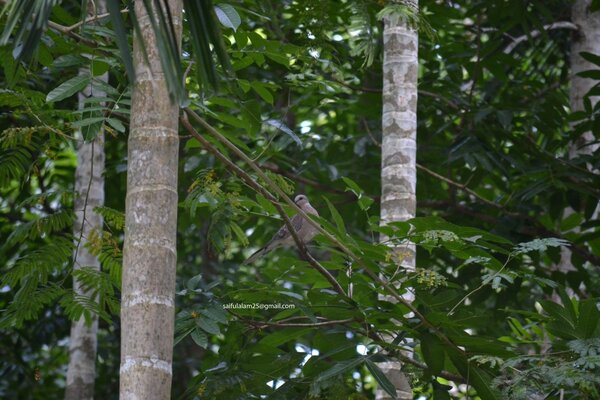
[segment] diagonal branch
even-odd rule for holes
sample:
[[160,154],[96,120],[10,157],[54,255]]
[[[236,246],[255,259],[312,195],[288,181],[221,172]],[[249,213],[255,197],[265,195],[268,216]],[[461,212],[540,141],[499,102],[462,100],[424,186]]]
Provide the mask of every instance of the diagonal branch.
[[274,205],[283,219],[296,244],[302,255],[306,258],[310,265],[314,268],[326,278],[338,293],[345,297],[348,297],[341,286],[328,270],[324,268],[321,264],[316,261],[308,251],[304,242],[298,237],[297,233],[293,227],[291,222],[285,211],[274,196],[234,163],[230,160],[215,147],[197,132],[191,125],[185,113],[180,119],[183,125],[189,133],[193,136],[208,150],[212,153],[220,160],[236,175],[245,181],[251,187],[260,193]]
[[[358,256],[344,244],[340,242],[337,238],[324,229],[314,220],[310,217],[287,196],[285,192],[266,175],[248,156],[232,143],[201,117],[188,107],[182,109],[203,127],[206,131],[229,149],[238,157],[251,167],[262,180],[267,183],[270,188],[276,192],[285,203],[286,203],[300,215],[320,233],[332,243],[340,248],[347,256],[360,265],[369,277],[386,289],[389,294],[399,303],[408,308],[410,312],[420,320],[422,325],[431,329],[440,340],[464,356],[466,356],[465,351],[456,345],[431,322],[409,301],[403,298],[389,282],[370,269],[366,262]],[[289,219],[277,201],[269,194],[270,198],[267,197],[274,205],[282,215],[286,224],[291,232],[296,232],[291,227]],[[260,192],[267,191],[258,185],[250,178],[254,188],[259,187]],[[301,249],[305,248],[294,234],[294,239]],[[182,122],[188,126],[191,127],[187,119],[182,118]],[[201,142],[208,143],[203,137]],[[239,167],[236,166],[237,170],[242,171]],[[202,136],[193,135],[197,138]],[[309,258],[309,262],[314,265]]]

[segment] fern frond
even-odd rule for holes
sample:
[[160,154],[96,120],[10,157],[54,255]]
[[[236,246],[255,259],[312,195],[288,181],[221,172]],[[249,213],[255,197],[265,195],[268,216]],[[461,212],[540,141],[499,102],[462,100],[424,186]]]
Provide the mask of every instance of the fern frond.
[[376,37],[373,26],[373,22],[371,21],[368,6],[365,1],[356,1],[350,3],[350,9],[352,13],[350,20],[350,25],[348,29],[350,40],[350,55],[355,56],[364,56],[364,61],[362,67],[364,68],[372,65],[376,52],[378,39]]
[[74,247],[74,243],[70,239],[62,237],[57,237],[50,242],[36,250],[27,253],[15,261],[13,266],[4,274],[0,280],[2,286],[7,285],[14,288],[18,283],[24,284],[29,279],[34,278],[36,282],[43,285],[47,283],[49,275],[53,272],[67,265],[71,260],[71,255]]
[[65,312],[69,319],[74,320],[78,320],[83,316],[88,324],[90,322],[92,314],[96,314],[108,323],[112,323],[110,316],[107,312],[100,307],[98,302],[94,301],[92,297],[82,295],[78,295],[72,292],[69,292],[64,294],[60,300],[60,305],[64,308]]
[[17,226],[7,239],[6,247],[27,240],[32,240],[47,236],[53,233],[61,232],[72,225],[75,216],[71,210],[63,210],[53,214],[39,218]]
[[111,226],[116,230],[121,231],[124,229],[125,221],[125,215],[123,212],[104,206],[94,207],[94,212],[95,212],[103,217],[105,223]]
[[0,187],[5,187],[9,185],[12,180],[18,180],[21,176],[26,175],[30,168],[32,156],[32,151],[22,146],[16,148],[3,150],[0,154]]
[[12,327],[22,328],[24,322],[36,318],[41,310],[51,304],[65,294],[65,290],[57,286],[53,285],[38,287],[38,283],[37,278],[32,276],[24,282],[5,311],[0,319],[0,329]]
[[75,296],[74,299],[78,300],[81,306],[87,306],[87,311],[93,311],[108,321],[110,321],[107,310],[113,313],[118,313],[118,302],[115,296],[115,285],[110,275],[103,271],[90,267],[84,267],[73,271],[73,278],[79,283],[84,291],[90,296],[84,299]]

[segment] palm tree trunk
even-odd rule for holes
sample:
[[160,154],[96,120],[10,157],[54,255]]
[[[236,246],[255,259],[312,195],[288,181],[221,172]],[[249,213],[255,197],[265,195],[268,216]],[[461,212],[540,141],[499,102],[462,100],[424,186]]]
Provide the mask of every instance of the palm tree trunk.
[[[588,70],[597,69],[597,66],[584,59],[579,53],[586,52],[600,55],[600,12],[591,12],[591,6],[592,0],[576,0],[573,4],[571,10],[572,22],[579,28],[573,35],[571,43],[570,66],[570,88],[569,93],[571,112],[584,110],[584,97],[598,81],[593,79],[581,77],[576,74]],[[590,131],[586,131],[572,143],[569,152],[569,158],[575,158],[579,156],[592,154],[599,148],[599,144],[589,144],[595,141],[594,134]],[[561,249],[561,260],[553,268],[563,273],[575,270],[571,260],[572,252],[564,245]],[[564,212],[565,219],[574,212],[569,206]],[[591,97],[592,106],[597,103],[598,98]]]
[[[418,32],[400,15],[399,18],[384,17],[383,47],[384,51],[383,72],[382,152],[381,178],[382,182],[381,213],[381,224],[407,220],[415,216],[416,204],[416,133],[417,121],[416,117],[418,64]],[[410,384],[402,371],[400,363],[389,361],[378,365],[396,388],[396,396],[400,399],[413,399]],[[415,270],[415,248],[413,244],[408,243],[392,250],[398,265],[409,270]],[[376,394],[376,399],[387,399],[392,398],[379,388]],[[404,2],[417,8],[418,1]],[[412,300],[410,293],[406,293],[405,298]],[[388,336],[387,340],[394,340]]]
[[[136,77],[133,88],[130,130],[128,146],[128,165],[125,236],[122,285],[120,399],[169,399],[171,394],[176,258],[177,188],[178,166],[178,106],[170,101],[154,33],[142,1],[136,1],[135,11],[141,26],[141,37],[134,40],[134,62]],[[182,5],[181,0],[167,0],[178,38],[180,44]],[[140,38],[145,42],[148,58],[147,65],[139,42]]]
[[[76,218],[74,229],[74,235],[77,245],[74,254],[74,272],[84,267],[90,267],[100,271],[100,261],[85,248],[89,235],[93,230],[102,230],[103,221],[102,216],[93,211],[94,207],[104,205],[104,181],[103,174],[105,161],[104,146],[104,133],[102,129],[92,142],[85,142],[81,131],[77,133],[77,165],[75,173],[75,192],[76,196],[74,205]],[[95,367],[97,344],[98,315],[90,314],[90,321],[87,325],[83,315],[79,320],[72,322],[69,346],[69,360],[65,396],[65,400],[92,400],[94,395]],[[88,96],[105,97],[105,93],[97,90],[92,91],[92,85],[88,86],[79,96],[79,107],[83,109],[83,102]],[[89,7],[88,16],[105,13],[106,9],[104,0],[98,0],[95,8]],[[75,294],[80,296],[91,297],[92,293],[82,288],[81,282],[74,278],[73,284]],[[89,69],[80,69],[80,74],[90,75]],[[108,74],[104,74],[96,79],[108,81]]]

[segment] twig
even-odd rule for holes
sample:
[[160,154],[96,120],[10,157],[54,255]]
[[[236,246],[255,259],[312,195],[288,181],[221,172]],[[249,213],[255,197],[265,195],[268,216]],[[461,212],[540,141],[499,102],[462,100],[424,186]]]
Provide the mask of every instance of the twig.
[[[65,27],[65,33],[69,31],[72,31],[85,24],[99,20],[107,17],[110,16],[110,13],[106,13],[102,14],[99,14],[92,17],[87,18],[82,21],[80,21],[68,27]],[[122,10],[121,9],[121,13],[128,13],[130,9],[126,8]]]
[[427,168],[422,165],[417,163],[416,166],[428,174],[441,180],[453,186],[458,188],[467,193],[475,197],[486,204],[499,209],[505,209],[502,205],[489,200],[481,196],[469,188],[465,185],[454,181],[439,174]]
[[293,227],[290,220],[285,211],[271,193],[264,188],[253,179],[244,171],[236,165],[196,131],[191,125],[185,114],[182,115],[181,122],[191,135],[195,137],[206,149],[210,151],[225,164],[226,164],[233,173],[243,179],[247,184],[260,193],[266,198],[274,204],[283,219],[297,246],[302,254],[306,258],[310,265],[323,275],[331,284],[337,292],[347,298],[347,296],[344,290],[334,277],[319,263],[309,253],[303,241],[297,235],[297,233]]
[[460,110],[461,109],[456,103],[449,99],[438,94],[424,90],[420,89],[418,89],[418,94],[428,96],[444,102],[456,110]]
[[350,196],[355,199],[356,197],[353,193],[330,187],[330,186],[322,184],[316,181],[306,178],[300,176],[291,172],[287,171],[283,169],[278,165],[271,162],[265,162],[259,166],[263,168],[273,172],[279,175],[286,177],[295,181],[315,188],[323,191],[345,196]]
[[367,120],[363,118],[362,121],[366,131],[368,135],[372,141],[376,146],[381,148],[381,142],[380,142],[377,140],[376,139],[372,133],[368,125],[368,121]]
[[318,327],[334,325],[343,325],[354,321],[354,319],[334,320],[328,320],[320,322],[306,323],[297,323],[275,322],[261,322],[243,318],[243,321],[248,323],[260,329],[268,327],[278,327],[282,328],[289,327]]
[[578,31],[579,27],[571,22],[567,21],[561,21],[545,25],[544,25],[542,30],[535,30],[529,33],[530,34],[523,35],[513,39],[513,42],[508,45],[503,51],[505,54],[509,54],[521,43],[531,38],[532,39],[540,36],[543,32],[556,29],[568,29]]
[[93,48],[98,47],[98,44],[94,41],[83,37],[78,34],[73,32],[69,30],[69,28],[51,21],[48,21],[48,26],[53,29],[61,33],[71,37],[76,40],[81,42]]
[[492,282],[494,278],[500,274],[505,268],[509,262],[512,258],[512,254],[507,257],[507,259],[500,269],[496,272],[490,278],[486,279],[490,282],[482,282],[479,286],[468,293],[455,304],[452,308],[447,314],[449,317],[453,314],[457,307],[458,307],[469,297],[480,290],[491,282]]

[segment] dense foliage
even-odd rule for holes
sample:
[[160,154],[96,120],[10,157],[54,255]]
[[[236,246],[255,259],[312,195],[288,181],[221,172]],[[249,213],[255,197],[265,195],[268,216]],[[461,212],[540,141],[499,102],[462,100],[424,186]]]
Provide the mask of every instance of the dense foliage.
[[[344,296],[296,250],[278,250],[255,265],[241,265],[243,260],[272,236],[282,223],[273,204],[242,181],[188,131],[181,128],[177,314],[173,396],[187,398],[372,398],[375,386],[390,387],[376,363],[384,360],[382,345],[395,357],[415,357],[404,365],[416,395],[431,398],[591,399],[600,397],[600,313],[598,309],[600,249],[597,213],[600,186],[598,154],[569,154],[574,139],[585,131],[600,132],[600,107],[587,100],[585,110],[571,113],[568,96],[571,29],[544,29],[548,24],[569,19],[569,4],[561,1],[502,1],[420,2],[419,27],[418,218],[379,228],[380,123],[381,109],[381,15],[407,11],[378,1],[241,1],[215,4],[232,70],[218,69],[219,90],[200,83],[204,73],[190,55],[197,50],[193,31],[184,31],[182,58],[189,98],[184,102],[256,163],[286,194],[305,193],[321,214],[318,221],[337,241],[319,235],[309,250],[346,290],[352,283],[353,297]],[[63,395],[70,320],[94,312],[101,316],[96,394],[101,399],[117,398],[119,361],[119,296],[130,88],[112,22],[105,18],[99,26],[84,25],[68,32],[47,29],[30,61],[13,59],[13,42],[0,49],[0,271],[0,375],[0,396],[10,398],[45,398]],[[106,131],[106,206],[97,210],[105,218],[105,229],[89,238],[104,267],[100,273],[84,269],[77,276],[97,293],[99,301],[73,296],[72,256],[82,239],[72,236],[73,207],[74,131],[81,128],[89,141],[101,125]],[[415,273],[399,271],[386,243],[377,244],[381,233],[400,246],[411,240],[419,246]],[[81,13],[79,2],[67,1],[51,9],[51,20],[65,27],[76,25]],[[205,129],[190,119],[204,138],[274,194],[273,188]],[[372,277],[380,274],[392,284],[415,293],[414,306],[377,300],[390,289]],[[90,97],[79,112],[75,94],[91,83],[106,92],[106,98]],[[257,309],[227,307],[233,303],[260,305]],[[91,76],[78,75],[80,66],[90,66]],[[109,70],[109,84],[94,78]],[[600,68],[600,55],[585,55]],[[294,308],[268,309],[277,302]],[[591,80],[600,78],[597,70],[586,73]]]

